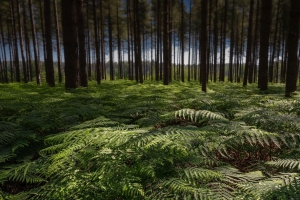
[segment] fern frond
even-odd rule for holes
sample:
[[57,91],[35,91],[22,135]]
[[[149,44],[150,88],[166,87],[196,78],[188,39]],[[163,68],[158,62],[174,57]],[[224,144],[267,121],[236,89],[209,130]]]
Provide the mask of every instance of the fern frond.
[[188,119],[192,121],[197,122],[204,119],[209,120],[222,120],[227,121],[227,119],[223,116],[221,114],[212,112],[207,110],[199,110],[199,111],[192,109],[183,109],[175,112],[175,117],[183,117],[184,119]]

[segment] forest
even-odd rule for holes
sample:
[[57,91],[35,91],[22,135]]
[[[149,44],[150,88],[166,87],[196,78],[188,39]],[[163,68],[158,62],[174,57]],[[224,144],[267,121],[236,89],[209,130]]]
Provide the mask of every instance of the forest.
[[224,199],[287,200],[300,199],[300,93],[298,88],[300,57],[300,0],[0,0],[0,200],[42,199],[123,200],[162,199],[195,200]]

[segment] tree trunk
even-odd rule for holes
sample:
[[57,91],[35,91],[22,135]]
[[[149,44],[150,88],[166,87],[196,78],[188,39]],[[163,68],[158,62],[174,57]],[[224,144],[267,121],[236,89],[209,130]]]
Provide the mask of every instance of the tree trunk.
[[118,67],[119,79],[123,79],[123,69],[122,65],[121,50],[121,43],[120,28],[119,13],[119,5],[117,5],[117,36],[118,52]]
[[269,82],[273,82],[274,72],[274,62],[276,51],[277,38],[278,26],[279,21],[280,5],[280,1],[278,1],[276,18],[275,25],[275,29],[273,39],[272,48],[272,52],[270,61],[269,74]]
[[157,0],[157,20],[156,24],[157,23],[156,27],[157,31],[156,44],[156,58],[155,69],[155,73],[156,81],[159,81],[159,63],[160,47],[160,2],[162,1]]
[[31,23],[32,31],[32,36],[34,52],[34,60],[35,66],[36,78],[36,82],[39,86],[41,83],[40,66],[39,63],[38,52],[36,38],[36,31],[34,19],[33,12],[32,4],[32,0],[29,0],[30,19]]
[[296,91],[297,87],[298,69],[299,68],[298,63],[297,53],[298,49],[299,33],[300,11],[300,1],[298,0],[290,0],[291,4],[289,23],[289,28],[287,40],[288,50],[287,48],[288,54],[287,69],[286,80],[285,97],[289,97],[292,92]]
[[61,64],[61,60],[60,43],[60,37],[59,32],[58,17],[57,8],[57,4],[56,0],[53,0],[53,4],[55,20],[56,37],[56,41],[57,55],[57,63],[58,69],[59,83],[62,83],[62,77]]
[[46,45],[46,49],[47,55],[45,63],[46,71],[46,79],[49,86],[55,86],[54,70],[53,61],[52,39],[52,34],[51,11],[51,4],[50,0],[44,0],[44,9],[45,27],[45,33]]
[[231,82],[233,82],[233,57],[234,43],[235,31],[234,27],[235,13],[236,12],[235,9],[235,0],[233,0],[232,5],[232,13],[231,24],[231,28],[230,45],[230,56],[229,69],[228,80]]
[[207,66],[206,67],[207,61],[207,39],[207,11],[208,1],[206,0],[201,0],[201,33],[200,37],[201,53],[201,77],[202,91],[205,92],[206,92],[206,86],[207,82],[206,78],[207,78],[206,74],[206,70]]
[[12,0],[10,2],[11,9],[10,7],[10,12],[12,20],[13,33],[14,53],[15,58],[14,58],[16,74],[16,81],[19,82],[21,81],[20,74],[19,57],[18,49],[17,38],[16,21],[14,13],[14,1]]
[[214,25],[214,76],[213,81],[216,82],[217,78],[217,61],[218,45],[218,0],[216,0],[215,3],[215,8]]
[[74,89],[78,87],[78,52],[77,35],[76,18],[77,20],[76,13],[76,0],[61,0],[62,18],[63,41],[64,48],[65,68],[65,85],[66,89]]
[[271,25],[271,18],[272,4],[272,0],[264,0],[262,1],[261,10],[261,26],[260,30],[261,34],[260,41],[260,45],[259,72],[259,81],[258,79],[260,91],[264,91],[268,89],[268,58],[269,40]]
[[[164,57],[164,68],[163,72],[164,76],[163,81],[164,85],[168,85],[169,83],[169,63],[170,65],[169,58],[170,53],[169,55],[170,48],[169,50],[170,44],[169,46],[170,41],[169,28],[169,23],[170,5],[170,0],[166,0],[165,2],[164,0],[164,26],[163,43],[164,51],[163,55]],[[181,80],[184,81],[184,80],[185,79]]]
[[111,13],[110,2],[108,2],[108,23],[109,31],[108,29],[109,35],[109,50],[110,66],[110,80],[114,80],[114,74],[113,57],[113,47],[112,30],[112,26]]
[[185,1],[181,0],[181,60],[182,58],[181,65],[181,81],[184,82],[184,75],[185,77],[184,70],[184,53],[185,49],[184,42],[184,33],[185,35],[184,30],[184,2]]
[[[101,82],[102,77],[100,69],[100,55],[99,40],[97,24],[98,23],[96,11],[96,0],[93,0],[93,13],[94,29],[95,41],[96,57],[96,75],[97,83],[100,84]],[[100,4],[100,8],[101,10],[101,6]],[[101,12],[100,14],[102,14]],[[101,0],[100,1],[101,3]]]
[[28,72],[26,62],[24,49],[23,32],[21,23],[21,19],[20,6],[19,0],[17,0],[17,15],[18,23],[19,31],[18,29],[19,34],[20,48],[22,60],[23,70],[23,77],[24,75],[23,79],[25,83],[28,83]]
[[244,73],[243,86],[245,87],[247,84],[247,79],[252,80],[252,77],[248,76],[251,64],[251,49],[253,44],[252,43],[252,34],[253,20],[253,16],[254,0],[251,0],[250,3],[249,19],[248,26],[247,44],[246,60]]
[[27,27],[27,17],[25,4],[25,0],[22,0],[23,14],[23,19],[24,31],[25,41],[25,45],[27,57],[27,77],[28,81],[32,81],[33,77],[32,74],[31,53],[30,46],[31,48],[30,40]]
[[76,0],[77,21],[78,27],[78,33],[79,51],[79,68],[80,86],[85,87],[89,86],[88,85],[88,82],[86,64],[86,57],[85,38],[85,26],[83,8],[83,0]]

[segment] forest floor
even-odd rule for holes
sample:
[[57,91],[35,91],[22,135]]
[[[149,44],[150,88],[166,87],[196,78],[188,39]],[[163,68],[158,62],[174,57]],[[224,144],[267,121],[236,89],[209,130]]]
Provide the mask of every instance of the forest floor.
[[261,94],[255,83],[246,87],[233,83],[208,83],[208,93],[201,92],[201,85],[197,82],[185,83],[175,82],[166,87],[160,83],[147,82],[143,85],[121,80],[119,81],[106,81],[99,85],[91,81],[89,87],[66,91],[62,85],[53,87],[14,83],[7,85],[0,85],[0,199],[162,199],[273,199],[276,195],[278,199],[291,199],[299,196],[300,186],[299,174],[300,164],[300,95],[297,91],[292,98],[284,98],[284,85],[270,83],[268,93]]

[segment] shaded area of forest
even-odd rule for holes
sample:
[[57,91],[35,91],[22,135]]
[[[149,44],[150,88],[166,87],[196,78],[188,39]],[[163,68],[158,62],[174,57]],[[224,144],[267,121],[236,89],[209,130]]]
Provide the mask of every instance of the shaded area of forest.
[[291,199],[299,196],[299,159],[300,101],[298,92],[293,98],[286,99],[282,96],[284,85],[270,84],[269,94],[261,95],[255,84],[244,88],[234,83],[211,83],[206,93],[202,92],[198,82],[184,83],[172,83],[167,87],[157,83],[147,82],[143,85],[127,81],[107,81],[98,86],[96,82],[91,83],[89,88],[81,88],[67,92],[60,86],[52,87],[44,86],[36,87],[34,83],[1,85],[0,118],[0,199],[113,199],[236,199],[240,198],[255,199]]

